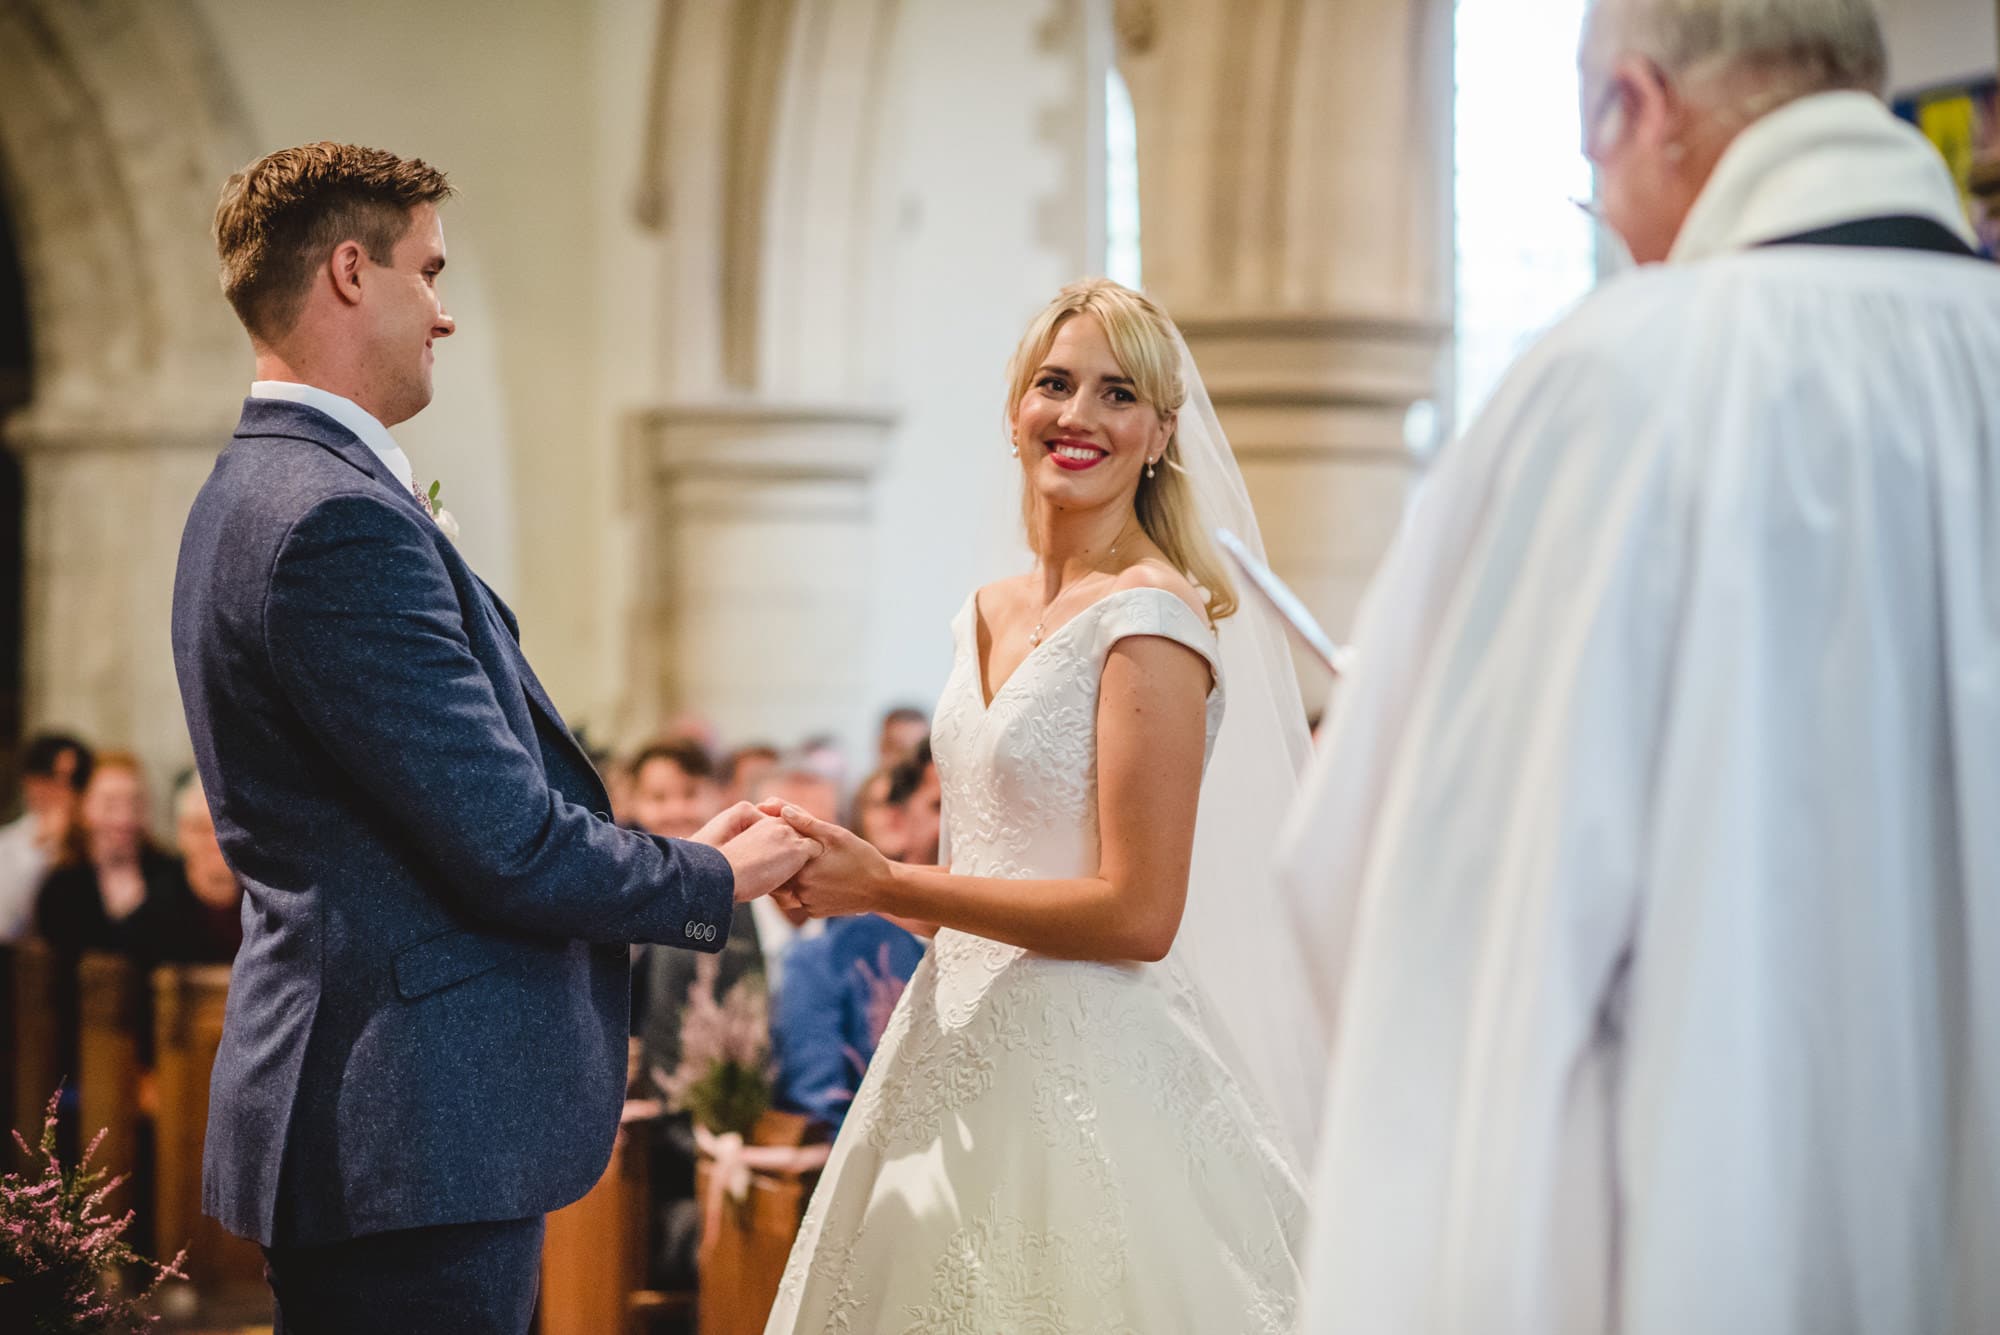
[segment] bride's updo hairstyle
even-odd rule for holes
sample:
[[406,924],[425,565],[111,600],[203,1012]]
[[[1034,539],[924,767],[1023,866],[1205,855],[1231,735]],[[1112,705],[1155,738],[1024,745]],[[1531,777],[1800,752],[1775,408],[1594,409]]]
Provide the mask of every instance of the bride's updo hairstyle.
[[[1178,412],[1186,397],[1173,325],[1163,310],[1145,296],[1109,279],[1084,280],[1064,288],[1031,322],[1009,364],[1007,420],[1011,422],[1063,324],[1078,315],[1094,315],[1103,329],[1119,367],[1132,381],[1138,397],[1165,418]],[[1142,529],[1176,568],[1205,592],[1210,622],[1218,622],[1238,610],[1234,586],[1216,549],[1202,529],[1195,500],[1179,461],[1178,431],[1171,433],[1152,478],[1141,474],[1134,509]],[[1032,495],[1023,491],[1023,517],[1033,541]]]

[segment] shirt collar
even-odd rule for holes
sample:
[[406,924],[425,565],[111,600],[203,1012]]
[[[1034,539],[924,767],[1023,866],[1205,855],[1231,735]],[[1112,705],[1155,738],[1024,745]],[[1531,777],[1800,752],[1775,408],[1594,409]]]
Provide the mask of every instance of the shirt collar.
[[1701,259],[1839,223],[1884,216],[1918,216],[1936,220],[1970,243],[1971,234],[1958,193],[1938,152],[1916,128],[1896,118],[1879,100],[1861,92],[1836,92],[1805,97],[1767,115],[1741,132],[1726,150],[1684,224],[1670,257],[1677,263]]
[[407,491],[414,488],[414,473],[409,459],[379,420],[351,400],[315,386],[289,381],[259,380],[252,383],[249,394],[251,398],[288,401],[312,408],[326,415],[351,432],[387,465]]

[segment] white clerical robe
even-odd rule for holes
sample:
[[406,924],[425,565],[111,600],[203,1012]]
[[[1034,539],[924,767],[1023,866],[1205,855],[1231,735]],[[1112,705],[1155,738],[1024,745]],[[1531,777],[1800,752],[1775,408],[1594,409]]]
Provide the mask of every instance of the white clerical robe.
[[1333,1022],[1334,1044],[1316,1178],[1304,1329],[1360,1335],[1820,1335],[2000,1331],[2000,270],[1946,254],[1758,244],[1850,218],[1913,214],[1966,228],[1936,154],[1870,98],[1807,98],[1739,135],[1690,219],[1673,261],[1608,283],[1521,361],[1471,432],[1442,457],[1367,599],[1356,634],[1359,669],[1342,689],[1282,859]]

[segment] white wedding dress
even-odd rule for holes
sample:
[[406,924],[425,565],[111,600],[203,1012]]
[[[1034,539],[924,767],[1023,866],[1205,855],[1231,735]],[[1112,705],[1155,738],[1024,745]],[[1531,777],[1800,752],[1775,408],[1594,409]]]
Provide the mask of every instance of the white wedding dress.
[[[941,930],[896,1010],[804,1219],[767,1332],[994,1335],[999,1332],[1281,1333],[1293,1328],[1305,1196],[1299,1167],[1261,1099],[1248,1093],[1217,1017],[1174,953],[1157,965],[1063,962],[953,930]],[[972,601],[953,622],[957,660],[935,718],[933,745],[944,794],[946,859],[955,873],[1013,879],[1093,875],[1097,865],[1095,724],[1100,677],[1112,645],[1128,636],[1164,636],[1219,664],[1216,635],[1185,603],[1162,589],[1130,589],[1107,596],[1055,630],[985,703]],[[1219,670],[1207,713],[1211,751],[1224,710]]]

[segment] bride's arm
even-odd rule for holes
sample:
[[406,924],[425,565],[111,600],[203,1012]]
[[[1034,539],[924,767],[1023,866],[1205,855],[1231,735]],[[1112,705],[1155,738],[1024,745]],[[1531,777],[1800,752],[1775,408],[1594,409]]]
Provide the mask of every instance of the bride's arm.
[[1195,651],[1160,637],[1131,637],[1114,645],[1102,674],[1097,721],[1100,862],[1096,875],[1072,879],[1002,879],[954,875],[939,869],[891,864],[858,838],[800,815],[793,822],[827,847],[793,884],[801,900],[816,917],[866,911],[938,924],[1059,958],[1116,961],[1161,959],[1173,944],[1184,906],[1203,759],[1209,667]]
[[[878,915],[916,936],[926,939],[934,938],[938,929],[938,924],[917,919],[900,917],[893,914],[883,913]],[[936,868],[928,868],[928,870],[939,870]]]

